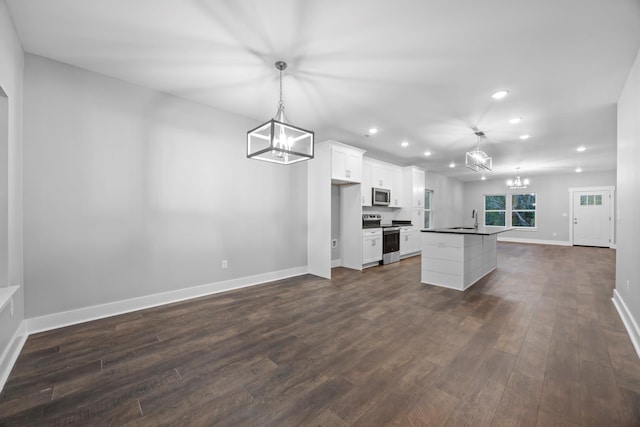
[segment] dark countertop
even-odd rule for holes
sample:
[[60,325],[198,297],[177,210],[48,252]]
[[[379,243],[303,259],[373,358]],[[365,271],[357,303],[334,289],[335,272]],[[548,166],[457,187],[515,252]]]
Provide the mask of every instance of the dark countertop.
[[477,230],[471,227],[463,229],[457,228],[449,228],[427,229],[422,229],[421,232],[440,233],[456,234],[473,235],[492,235],[508,231],[513,230],[513,227],[479,227]]

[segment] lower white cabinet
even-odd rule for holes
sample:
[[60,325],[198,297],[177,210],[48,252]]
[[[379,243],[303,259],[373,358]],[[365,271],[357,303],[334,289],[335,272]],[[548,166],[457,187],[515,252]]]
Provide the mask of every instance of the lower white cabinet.
[[363,250],[362,263],[363,265],[382,260],[382,228],[376,228],[374,229],[366,229],[362,230],[363,238]]
[[418,254],[421,250],[419,229],[412,227],[402,227],[400,231],[400,256],[403,257]]

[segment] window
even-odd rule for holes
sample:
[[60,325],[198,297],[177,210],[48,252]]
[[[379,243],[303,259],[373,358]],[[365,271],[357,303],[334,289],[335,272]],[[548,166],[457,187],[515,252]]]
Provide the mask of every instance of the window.
[[425,190],[424,211],[424,228],[427,229],[431,228],[432,220],[432,210],[431,206],[432,190]]
[[602,205],[602,195],[600,194],[596,194],[594,195],[581,195],[580,198],[580,205],[583,206],[598,206]]
[[506,226],[506,195],[485,195],[485,213],[484,226]]
[[515,227],[532,228],[536,228],[536,194],[530,193],[532,194],[512,194],[511,199],[511,226]]
[[[525,194],[511,194],[509,198],[505,194],[499,195],[484,195],[485,203],[484,226],[507,226],[525,229],[535,229],[536,225],[536,216],[537,212],[536,203],[536,193],[527,193]],[[585,196],[585,202],[589,204],[589,198]],[[592,204],[596,203],[594,196]]]

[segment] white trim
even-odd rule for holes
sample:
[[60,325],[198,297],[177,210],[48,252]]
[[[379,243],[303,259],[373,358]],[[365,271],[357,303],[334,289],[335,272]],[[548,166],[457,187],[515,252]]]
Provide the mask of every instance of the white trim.
[[573,247],[573,233],[574,203],[574,193],[578,191],[583,192],[595,192],[610,191],[609,212],[610,219],[609,226],[609,242],[610,240],[609,248],[615,249],[616,242],[615,241],[615,202],[616,198],[615,193],[615,186],[596,186],[594,187],[587,187],[569,188],[569,203],[570,209],[568,225],[569,229],[569,241]]
[[497,237],[498,242],[524,243],[533,244],[558,245],[559,246],[572,246],[571,242],[567,241],[550,240],[534,239],[515,238],[509,237]]
[[22,321],[13,336],[5,350],[0,357],[0,391],[2,391],[7,380],[28,337],[28,334],[26,328],[26,321]]
[[62,312],[26,319],[28,333],[34,333],[41,332],[77,324],[162,305],[200,297],[236,289],[242,288],[301,275],[308,273],[308,266],[296,268],[213,283],[156,294],[150,295]]
[[0,287],[0,312],[4,309],[7,304],[11,299],[13,295],[20,287],[19,285],[16,286]]
[[340,259],[336,259],[331,261],[331,268],[341,267],[342,265],[342,260]]
[[614,288],[612,300],[623,322],[637,354],[640,358],[640,328],[638,324],[630,311],[619,293]]

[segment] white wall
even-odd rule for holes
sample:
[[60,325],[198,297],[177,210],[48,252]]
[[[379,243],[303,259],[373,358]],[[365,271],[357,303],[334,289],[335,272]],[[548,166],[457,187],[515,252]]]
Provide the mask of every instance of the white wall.
[[617,185],[618,199],[617,222],[618,232],[616,266],[616,282],[615,297],[622,301],[618,306],[621,310],[637,350],[640,355],[640,331],[638,327],[640,320],[640,255],[640,169],[637,161],[640,157],[640,52],[639,52],[618,102],[617,151]]
[[[501,234],[500,237],[546,241],[554,241],[565,244],[569,243],[570,221],[570,203],[569,188],[603,186],[615,186],[616,180],[616,171],[596,173],[576,173],[561,175],[539,176],[529,177],[531,182],[526,192],[537,194],[537,231],[512,231]],[[464,194],[464,208],[465,214],[469,211],[469,221],[472,208],[478,209],[480,213],[479,221],[482,226],[485,194],[511,194],[517,191],[506,187],[506,180],[487,180],[485,181],[469,182],[465,183]],[[526,174],[521,174],[524,179]]]
[[[0,283],[0,287],[23,284],[22,234],[22,120],[23,98],[23,77],[24,55],[18,38],[10,18],[4,1],[0,1],[0,86],[8,97],[8,131],[6,164],[0,169],[6,178],[7,188],[6,201],[7,217],[1,226],[6,228],[6,257],[4,263],[6,271],[3,272],[5,283]],[[9,304],[0,314],[0,388],[20,348],[21,326],[23,319],[23,286],[13,296],[15,313],[11,318]]]
[[472,223],[470,215],[465,215],[464,204],[464,196],[463,183],[457,180],[427,171],[425,178],[426,189],[433,191],[432,200],[432,219],[434,228],[442,228],[458,226]]
[[[30,54],[25,60],[24,157],[24,193],[26,312],[28,318],[232,279],[306,266],[307,164],[287,166],[246,159],[246,131],[260,123]],[[221,270],[221,260],[229,261],[229,269]]]

